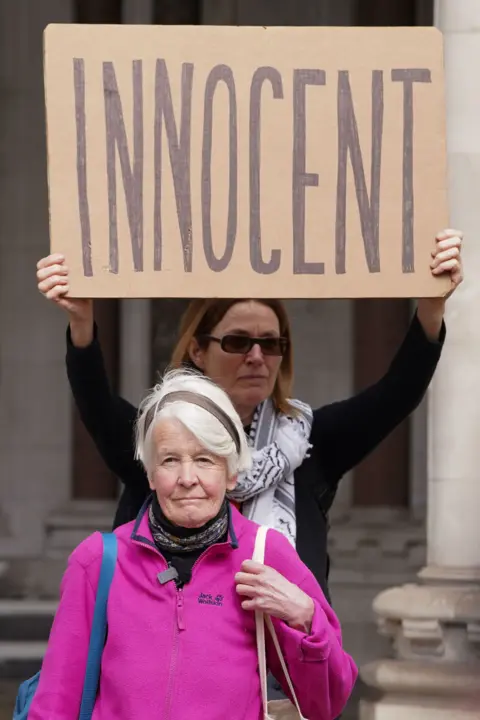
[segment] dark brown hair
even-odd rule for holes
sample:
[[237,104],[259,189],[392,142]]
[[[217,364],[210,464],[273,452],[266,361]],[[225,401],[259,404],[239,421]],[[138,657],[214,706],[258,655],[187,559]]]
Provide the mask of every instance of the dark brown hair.
[[191,301],[182,318],[179,330],[179,339],[172,354],[171,367],[176,368],[192,364],[189,354],[189,348],[193,337],[200,343],[202,336],[211,334],[212,330],[222,319],[232,306],[240,302],[254,301],[262,304],[272,309],[279,321],[280,335],[288,340],[288,347],[282,359],[272,396],[276,409],[284,413],[292,414],[296,411],[288,402],[291,392],[293,380],[293,356],[290,324],[285,306],[280,300],[272,299],[240,299],[199,299]]

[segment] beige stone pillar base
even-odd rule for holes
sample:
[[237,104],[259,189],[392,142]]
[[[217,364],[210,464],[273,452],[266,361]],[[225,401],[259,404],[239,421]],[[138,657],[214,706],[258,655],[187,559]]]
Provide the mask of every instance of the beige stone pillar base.
[[480,584],[465,582],[461,585],[440,584],[430,585],[412,584],[390,589],[380,594],[373,603],[379,622],[379,631],[391,639],[396,659],[377,661],[361,668],[361,677],[366,684],[383,695],[379,701],[362,701],[359,720],[480,720]]
[[444,663],[435,666],[431,662],[382,660],[365,666],[362,670],[362,678],[370,686],[384,693],[382,699],[376,702],[362,701],[360,707],[360,720],[478,720],[480,716],[480,668],[470,664]]

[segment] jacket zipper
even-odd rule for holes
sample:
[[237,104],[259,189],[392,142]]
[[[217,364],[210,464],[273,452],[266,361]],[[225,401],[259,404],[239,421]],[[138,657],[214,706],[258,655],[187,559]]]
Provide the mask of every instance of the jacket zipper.
[[167,692],[165,702],[165,712],[164,714],[165,720],[169,720],[171,713],[171,709],[173,697],[173,690],[176,678],[176,671],[179,647],[179,636],[181,631],[185,629],[183,609],[184,602],[183,589],[177,587],[176,594],[176,609],[174,625],[174,633],[169,676],[167,687]]
[[[174,622],[173,645],[171,655],[171,660],[165,703],[164,720],[170,720],[172,703],[179,647],[179,640],[180,632],[186,629],[184,615],[184,603],[183,586],[181,587],[176,587],[176,605]],[[224,542],[212,546],[206,549],[195,562],[192,567],[191,580],[193,577],[193,571],[197,566],[209,553],[212,549],[224,546],[229,546],[230,542]],[[159,550],[150,546],[139,540],[133,540],[138,544],[142,545],[159,555],[168,567],[168,564]]]
[[191,581],[193,578],[193,573],[195,569],[209,553],[215,549],[221,548],[226,546],[231,547],[230,542],[221,542],[223,543],[218,543],[211,546],[206,549],[199,557],[195,562],[192,567],[191,576]]
[[177,621],[177,627],[179,631],[185,630],[184,613],[183,614],[184,603],[183,586],[177,589],[176,615]]
[[[172,693],[175,677],[178,653],[179,637],[180,630],[184,629],[183,606],[183,590],[180,588],[176,588],[175,608],[173,626],[173,637],[171,654],[170,667],[167,685],[167,692],[164,707],[164,713],[162,716],[166,720],[170,717],[172,701]],[[168,569],[168,563],[160,551],[155,547],[153,547],[142,540],[134,539],[133,542],[144,547],[159,556]]]

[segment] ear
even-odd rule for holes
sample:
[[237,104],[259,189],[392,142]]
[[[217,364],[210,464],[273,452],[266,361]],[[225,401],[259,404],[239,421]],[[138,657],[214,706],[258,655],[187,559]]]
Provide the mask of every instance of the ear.
[[188,352],[190,359],[195,366],[200,370],[204,370],[204,352],[200,346],[196,338],[192,338],[188,348]]
[[227,492],[228,492],[232,491],[235,487],[237,483],[237,475],[235,475],[233,476],[227,480]]

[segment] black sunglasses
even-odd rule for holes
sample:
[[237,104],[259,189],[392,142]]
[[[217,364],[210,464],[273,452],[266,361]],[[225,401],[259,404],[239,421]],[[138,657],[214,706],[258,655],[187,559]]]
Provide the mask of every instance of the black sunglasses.
[[204,339],[219,343],[222,350],[227,353],[232,354],[246,354],[250,352],[255,345],[259,345],[263,354],[267,356],[283,356],[288,348],[288,339],[281,337],[262,337],[258,338],[245,335],[228,334],[220,338],[214,336],[208,335],[203,336]]

